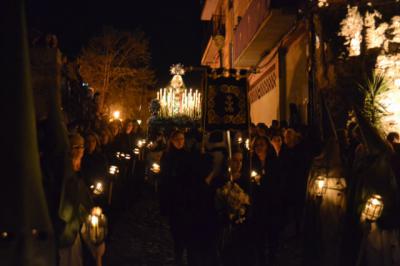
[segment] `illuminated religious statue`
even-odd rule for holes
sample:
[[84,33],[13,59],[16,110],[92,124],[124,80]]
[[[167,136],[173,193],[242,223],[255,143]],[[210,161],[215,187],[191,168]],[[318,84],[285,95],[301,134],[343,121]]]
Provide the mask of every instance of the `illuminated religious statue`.
[[159,90],[157,94],[157,99],[160,104],[160,109],[159,113],[160,117],[164,118],[173,117],[187,117],[193,120],[197,120],[201,118],[201,93],[197,90],[187,89],[183,81],[182,77],[185,73],[183,65],[178,64],[171,67],[170,71],[173,76],[168,87]]

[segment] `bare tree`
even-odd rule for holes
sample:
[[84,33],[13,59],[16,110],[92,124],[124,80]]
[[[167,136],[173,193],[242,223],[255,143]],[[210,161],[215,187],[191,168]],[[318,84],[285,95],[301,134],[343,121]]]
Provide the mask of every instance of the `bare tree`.
[[119,103],[125,107],[137,105],[138,101],[137,96],[138,92],[142,93],[155,83],[154,71],[149,68],[151,56],[150,56],[148,40],[145,37],[143,32],[139,31],[132,32],[126,31],[120,31],[109,27],[105,27],[100,35],[95,37],[90,40],[87,46],[83,49],[79,58],[80,70],[80,74],[86,82],[100,92],[100,108],[103,109],[106,98],[111,103]]

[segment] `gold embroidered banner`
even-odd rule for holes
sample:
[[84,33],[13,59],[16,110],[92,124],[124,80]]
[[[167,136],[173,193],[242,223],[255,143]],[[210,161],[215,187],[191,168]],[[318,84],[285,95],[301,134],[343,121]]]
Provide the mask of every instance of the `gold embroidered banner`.
[[249,120],[248,115],[247,86],[247,79],[245,78],[237,79],[233,77],[225,78],[227,77],[220,77],[215,79],[211,77],[207,79],[207,85],[205,99],[205,129],[208,130],[222,129],[220,130],[235,129],[247,129]]

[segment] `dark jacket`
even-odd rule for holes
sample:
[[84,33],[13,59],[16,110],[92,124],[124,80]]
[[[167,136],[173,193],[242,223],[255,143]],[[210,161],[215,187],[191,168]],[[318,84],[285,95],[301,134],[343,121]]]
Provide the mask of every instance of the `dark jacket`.
[[183,149],[180,150],[173,148],[163,154],[160,163],[161,170],[160,173],[160,210],[163,215],[170,216],[183,215],[187,211],[188,195],[190,192],[190,188],[192,180],[192,176],[190,164],[191,162],[190,153]]
[[254,182],[251,183],[252,215],[253,215],[252,219],[258,219],[263,222],[272,216],[280,216],[282,210],[283,196],[283,181],[281,169],[279,169],[277,157],[272,153],[267,156],[264,168],[258,157],[255,154],[252,159],[252,170],[254,170],[261,175],[260,185]]
[[100,152],[96,151],[91,154],[85,153],[82,159],[82,171],[84,175],[86,184],[90,186],[95,181],[98,179],[105,179],[107,174],[107,161],[106,157]]

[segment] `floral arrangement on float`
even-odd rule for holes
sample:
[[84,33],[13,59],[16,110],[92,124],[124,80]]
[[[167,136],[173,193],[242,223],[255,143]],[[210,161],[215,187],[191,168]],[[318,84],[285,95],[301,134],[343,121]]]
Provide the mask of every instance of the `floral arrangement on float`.
[[250,204],[250,199],[249,195],[245,193],[241,187],[234,182],[229,181],[221,188],[217,190],[217,208],[223,210],[224,214],[226,214],[230,221],[236,224],[244,223],[245,219],[246,210]]

